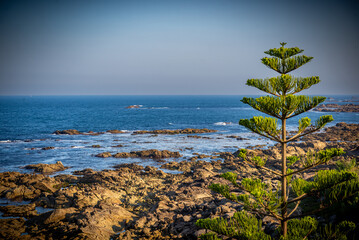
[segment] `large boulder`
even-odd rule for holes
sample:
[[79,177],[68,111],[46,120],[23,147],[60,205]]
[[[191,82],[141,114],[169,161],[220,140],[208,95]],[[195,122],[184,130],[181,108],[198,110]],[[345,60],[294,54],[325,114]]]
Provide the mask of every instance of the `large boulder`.
[[51,173],[65,170],[69,168],[64,166],[61,161],[58,161],[54,164],[45,164],[41,163],[37,164],[28,165],[23,168],[28,169],[32,169],[36,172],[40,173],[44,173],[48,174]]

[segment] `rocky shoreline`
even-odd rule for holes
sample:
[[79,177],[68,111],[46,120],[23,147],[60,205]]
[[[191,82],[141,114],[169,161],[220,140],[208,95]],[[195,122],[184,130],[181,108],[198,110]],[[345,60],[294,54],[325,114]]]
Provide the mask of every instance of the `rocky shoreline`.
[[359,112],[359,105],[350,103],[350,104],[339,105],[339,104],[330,103],[328,104],[322,104],[315,108],[314,111],[325,112]]
[[[271,179],[267,172],[249,165],[232,152],[221,152],[210,155],[195,154],[192,158],[181,162],[171,161],[162,164],[161,169],[149,166],[145,167],[133,163],[117,165],[115,170],[95,171],[91,169],[75,171],[73,175],[59,175],[51,177],[43,174],[24,174],[16,172],[8,172],[0,173],[0,197],[9,204],[0,207],[2,214],[0,221],[0,239],[164,239],[196,239],[204,230],[197,228],[194,223],[201,218],[221,216],[227,218],[233,216],[234,212],[242,209],[241,205],[235,204],[212,192],[207,187],[212,183],[225,183],[220,174],[229,171],[236,172],[241,177],[253,177],[279,185],[279,179]],[[327,128],[323,133],[309,135],[302,141],[295,142],[288,146],[288,155],[303,154],[310,150],[320,150],[329,147],[342,147],[347,153],[339,158],[346,159],[359,156],[359,124],[340,123],[335,126]],[[178,156],[180,152],[161,151],[153,149],[152,150],[124,153],[119,153],[118,157],[172,158]],[[281,151],[278,145],[268,149],[258,146],[249,151],[268,156],[268,168],[277,169],[281,167],[277,160]],[[49,173],[51,169],[60,170],[67,167],[60,162],[55,164],[39,164],[28,166],[40,173]],[[278,224],[272,219],[267,217],[262,220],[267,232],[269,232]],[[314,170],[303,173],[302,178],[309,178],[316,174]],[[179,174],[166,173],[160,169],[177,170],[183,172]],[[321,168],[330,169],[336,167],[333,162]],[[102,157],[117,157],[111,154],[107,155],[104,152]],[[211,161],[201,160],[209,157]]]

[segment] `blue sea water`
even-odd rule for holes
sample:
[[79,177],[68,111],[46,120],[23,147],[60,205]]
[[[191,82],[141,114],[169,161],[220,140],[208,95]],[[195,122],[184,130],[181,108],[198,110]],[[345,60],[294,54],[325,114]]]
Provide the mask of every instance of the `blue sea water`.
[[[152,149],[179,151],[185,156],[181,160],[192,156],[196,153],[212,154],[216,152],[233,151],[239,148],[260,144],[273,144],[273,142],[261,138],[238,125],[238,119],[262,115],[240,101],[243,96],[33,96],[0,96],[0,171],[14,171],[27,172],[21,166],[37,163],[54,163],[61,160],[64,165],[72,167],[66,173],[86,168],[92,168],[98,170],[109,168],[116,164],[127,162],[136,162],[143,165],[150,165],[159,166],[160,164],[154,161],[141,159],[134,159],[96,158],[95,154],[107,151],[113,153]],[[189,138],[185,135],[131,135],[136,130],[177,129],[186,128],[206,128],[218,130],[218,133],[200,134],[209,138]],[[359,123],[359,113],[324,113],[311,111],[301,115],[310,117],[313,121],[322,115],[332,114],[335,120],[330,125],[340,122]],[[56,130],[66,129],[76,129],[82,132],[94,131],[99,132],[115,129],[127,131],[123,134],[105,134],[96,136],[82,135],[57,135],[51,134]],[[342,104],[358,101],[358,97],[344,96],[326,96],[331,98],[328,102]],[[298,121],[299,117],[288,120],[288,128],[294,130]],[[130,105],[142,105],[137,109],[126,109]],[[249,140],[237,140],[233,135],[247,138]],[[50,150],[41,150],[42,147],[56,147]],[[102,148],[92,148],[91,145],[100,145]],[[120,148],[112,147],[119,144],[124,146]]]

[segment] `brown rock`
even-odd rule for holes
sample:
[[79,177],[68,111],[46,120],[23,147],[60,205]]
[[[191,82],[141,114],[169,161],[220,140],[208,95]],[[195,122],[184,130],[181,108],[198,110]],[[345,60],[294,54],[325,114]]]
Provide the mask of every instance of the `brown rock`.
[[71,208],[67,208],[57,209],[53,210],[51,214],[45,219],[44,224],[47,224],[56,223],[66,218],[67,215],[70,215],[76,212],[76,209],[72,207]]
[[110,152],[102,152],[104,153],[100,153],[94,156],[104,158],[111,157],[112,157],[112,156]]
[[55,147],[43,147],[42,150],[48,150],[55,149]]
[[22,218],[11,218],[9,219],[0,219],[0,239],[21,239],[21,234],[25,232],[25,228],[26,228],[25,224],[25,220]]
[[95,208],[88,208],[84,210],[81,214],[82,216],[78,218],[78,224],[83,227],[80,228],[81,232],[79,236],[89,239],[97,240],[108,239],[115,233],[120,231],[124,227],[120,225],[133,219],[135,215],[131,213],[122,207],[118,206],[112,206],[102,205],[101,209]]
[[54,164],[44,164],[40,163],[38,164],[28,165],[23,168],[28,169],[34,169],[35,172],[44,173],[51,173],[59,171],[62,171],[68,169],[69,167],[64,167],[61,161],[58,161]]
[[124,131],[118,130],[114,129],[116,130],[111,130],[105,131],[112,134],[116,134],[125,133]]
[[131,109],[140,108],[140,105],[129,105],[131,106],[127,106],[126,109]]
[[68,135],[78,135],[83,134],[77,130],[73,129],[68,129],[70,130],[63,130],[59,131],[61,130],[57,130],[52,134],[61,135],[65,134]]
[[132,134],[193,134],[204,133],[208,133],[217,132],[216,130],[206,129],[207,128],[201,129],[197,129],[185,128],[187,129],[179,130],[161,130],[145,131],[147,130],[140,131],[136,131]]
[[181,157],[181,154],[178,152],[174,152],[166,150],[161,151],[154,149],[149,149],[151,150],[135,151],[129,153],[127,152],[116,153],[118,154],[113,155],[113,157],[118,158],[150,158],[154,159],[169,158],[177,158]]
[[8,216],[15,217],[27,217],[25,218],[31,217],[37,215],[37,211],[35,210],[36,204],[34,203],[31,204],[21,205],[18,206],[14,205],[0,206],[0,211],[3,212],[3,216],[6,217],[10,217]]

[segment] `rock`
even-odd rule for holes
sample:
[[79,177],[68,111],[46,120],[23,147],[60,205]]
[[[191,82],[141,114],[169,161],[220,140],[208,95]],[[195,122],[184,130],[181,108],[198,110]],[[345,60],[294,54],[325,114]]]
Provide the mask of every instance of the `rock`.
[[124,228],[121,225],[133,219],[135,215],[131,213],[122,207],[118,206],[107,206],[105,205],[100,208],[87,208],[81,213],[81,217],[78,217],[78,222],[77,224],[81,226],[80,229],[82,233],[79,234],[79,236],[84,237],[88,239],[96,239],[100,240],[104,239],[108,239],[114,234]]
[[127,168],[132,170],[135,171],[140,171],[144,169],[144,167],[140,165],[138,165],[134,163],[122,163],[124,164],[120,164],[113,167],[118,169]]
[[125,133],[125,131],[123,131],[115,129],[116,130],[109,130],[105,131],[108,133],[115,134]]
[[0,206],[0,211],[3,212],[3,217],[10,217],[8,216],[15,217],[23,217],[27,218],[32,217],[37,215],[37,211],[35,210],[36,204],[34,203],[31,204],[21,205],[18,206],[14,205]]
[[90,147],[95,148],[101,148],[101,146],[99,145],[93,145]]
[[205,129],[197,129],[185,128],[187,129],[179,130],[161,130],[145,131],[147,130],[140,131],[136,131],[132,134],[193,134],[204,133],[208,133],[217,132],[217,130],[212,130],[204,128]]
[[140,105],[129,105],[131,106],[127,106],[126,109],[133,109],[140,108]]
[[161,151],[154,149],[149,149],[151,150],[135,151],[129,153],[127,152],[116,153],[118,154],[113,155],[113,157],[118,158],[150,158],[154,159],[169,158],[177,158],[181,157],[181,154],[178,152],[174,152],[166,150]]
[[21,235],[25,232],[25,228],[26,228],[25,224],[25,220],[22,218],[11,218],[9,219],[0,219],[0,239],[23,239]]
[[77,130],[73,129],[68,129],[70,130],[57,130],[54,132],[53,133],[53,134],[60,135],[66,134],[67,135],[78,135],[83,134]]
[[76,208],[70,207],[72,208],[67,208],[57,209],[53,210],[51,214],[48,216],[44,222],[44,224],[48,224],[60,222],[62,220],[66,218],[66,215],[70,215],[76,212]]
[[341,105],[337,104],[322,104],[320,105],[314,109],[314,111],[327,112],[359,112],[359,105],[353,104],[345,104]]
[[104,158],[112,157],[111,153],[109,152],[102,152],[104,153],[100,153],[94,156]]
[[47,173],[47,174],[59,171],[62,171],[68,169],[69,167],[64,167],[61,161],[58,161],[54,164],[41,164],[43,163],[28,165],[23,168],[28,169],[34,169],[35,172],[43,173]]
[[116,145],[111,147],[119,147],[117,148],[122,147],[124,146],[121,144]]
[[44,147],[40,149],[44,150],[48,150],[55,149],[55,147]]

